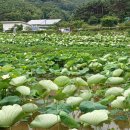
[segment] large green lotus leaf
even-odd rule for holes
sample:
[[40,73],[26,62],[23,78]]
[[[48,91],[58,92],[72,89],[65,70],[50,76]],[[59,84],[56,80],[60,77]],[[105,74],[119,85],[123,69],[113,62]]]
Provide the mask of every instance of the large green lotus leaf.
[[63,111],[69,114],[70,112],[71,114],[72,110],[71,106],[65,103],[62,103],[58,104],[52,104],[48,106],[44,109],[43,108],[43,112],[51,114],[56,114],[56,115],[60,113],[60,111]]
[[2,67],[2,71],[5,72],[11,72],[9,71],[13,70],[13,66],[11,65],[6,65]]
[[125,90],[123,94],[124,97],[129,97],[130,95],[130,88],[126,90]]
[[70,75],[70,73],[68,69],[67,68],[63,68],[61,72],[62,75]]
[[79,125],[77,121],[75,121],[70,115],[69,116],[66,112],[62,111],[60,113],[61,122],[65,124],[67,127],[72,128],[79,128]]
[[0,90],[6,88],[10,87],[9,86],[9,80],[0,80]]
[[92,96],[92,92],[89,90],[81,90],[82,92],[79,96],[85,100],[89,100]]
[[124,91],[124,89],[120,87],[113,87],[111,88],[110,88],[106,91],[105,96],[113,95],[116,96],[122,95],[122,94]]
[[64,93],[68,95],[74,94],[73,93],[77,88],[76,89],[75,85],[69,85],[65,87],[62,91],[62,93]]
[[18,77],[11,79],[10,84],[14,86],[18,86],[22,85],[27,81],[26,76],[21,76],[19,77]]
[[81,78],[79,77],[73,79],[74,83],[77,87],[79,87],[82,86],[80,87],[84,86],[88,86],[87,82]]
[[55,91],[59,90],[58,89],[58,86],[50,80],[41,80],[39,83],[42,87],[48,91],[54,90]]
[[83,68],[82,70],[79,70],[79,74],[82,75],[86,74],[89,70],[89,68],[85,67],[87,68]]
[[0,105],[2,106],[7,105],[20,104],[21,103],[21,99],[17,96],[8,96],[4,98],[0,101]]
[[80,116],[80,121],[88,124],[96,126],[97,125],[107,120],[108,120],[108,116],[109,112],[106,110],[94,110],[94,111],[84,114]]
[[117,109],[121,108],[121,109],[125,108],[125,102],[126,98],[122,96],[118,96],[117,99],[116,99],[112,102],[111,103],[111,107],[115,108],[119,108]]
[[102,68],[102,64],[97,62],[92,62],[89,64],[89,68],[95,72],[99,72]]
[[115,85],[119,85],[124,83],[124,79],[121,77],[111,77],[107,79],[106,84]]
[[17,120],[22,113],[22,107],[16,104],[12,106],[11,105],[5,106],[4,105],[0,111],[0,127],[2,128],[6,128],[11,126],[15,123],[19,121],[20,120]]
[[63,100],[68,97],[67,96],[65,93],[62,93],[62,90],[58,90],[57,92],[56,90],[56,93],[54,97],[56,100]]
[[80,105],[80,110],[85,113],[87,112],[91,112],[95,110],[107,109],[107,107],[99,103],[95,103],[91,101],[83,101]]
[[42,68],[38,68],[34,71],[36,71],[36,74],[42,75],[46,73],[46,71]]
[[116,96],[112,95],[109,95],[109,96],[99,101],[100,104],[105,105],[109,105],[114,99],[115,101]]
[[72,97],[67,98],[66,103],[69,105],[74,106],[78,106],[83,100],[83,98],[79,97],[74,97],[70,96]]
[[16,88],[17,91],[23,95],[30,95],[30,88],[25,86],[20,86]]
[[57,77],[54,81],[59,87],[63,87],[69,85],[71,81],[67,76],[61,76]]
[[23,111],[29,113],[35,112],[38,108],[39,107],[35,104],[31,103],[27,103],[26,105],[25,103],[22,107]]
[[36,118],[32,121],[30,125],[32,126],[30,127],[37,128],[50,128],[56,124],[60,122],[60,117],[58,115],[50,114],[44,114],[36,116]]
[[100,74],[95,74],[97,75],[93,75],[87,79],[87,81],[89,85],[93,84],[97,84],[104,83],[106,81],[106,77],[105,76]]
[[115,77],[119,77],[123,72],[123,70],[121,69],[117,69],[113,71],[112,76]]

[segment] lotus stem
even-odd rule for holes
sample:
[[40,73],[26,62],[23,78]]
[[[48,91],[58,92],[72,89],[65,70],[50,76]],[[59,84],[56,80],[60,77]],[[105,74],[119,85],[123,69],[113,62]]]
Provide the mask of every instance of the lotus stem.
[[60,123],[58,123],[58,130],[60,130]]
[[83,130],[83,124],[80,129],[81,130]]
[[101,127],[97,126],[96,125],[96,130],[101,130]]
[[107,129],[108,130],[109,130],[109,123]]
[[127,117],[128,121],[128,125],[130,128],[130,121],[127,111],[125,113]]
[[12,130],[12,127],[10,127],[10,130]]

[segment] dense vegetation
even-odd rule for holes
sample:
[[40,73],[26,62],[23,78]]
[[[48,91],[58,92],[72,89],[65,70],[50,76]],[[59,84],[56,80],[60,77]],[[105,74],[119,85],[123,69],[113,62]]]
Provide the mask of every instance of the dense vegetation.
[[51,18],[60,18],[64,20],[74,20],[76,19],[83,20],[91,24],[91,23],[94,24],[100,23],[101,20],[100,19],[107,15],[113,16],[119,18],[119,22],[120,22],[124,21],[126,17],[129,17],[130,13],[130,4],[129,0],[79,0],[81,1],[77,0],[44,0],[17,0],[17,2],[14,0],[8,1],[10,0],[1,0],[0,3],[0,9],[1,7],[0,14],[0,20],[20,20],[27,21],[31,19]]
[[[120,129],[130,128],[130,30],[128,30],[128,26],[130,26],[130,2],[127,0],[16,0],[0,0],[0,20],[20,20],[27,21],[31,19],[52,18],[61,18],[68,21],[67,22],[63,22],[46,30],[37,32],[20,32],[18,29],[16,35],[9,33],[0,33],[0,130],[4,128],[5,129],[13,130],[12,127],[25,122],[27,125],[28,129],[36,129],[49,130],[55,127],[57,130],[61,130],[61,125],[64,126],[65,130],[81,130],[90,128],[94,130],[117,130],[111,123],[120,121],[121,123],[125,121],[125,128]],[[64,26],[65,27],[71,27],[73,32],[62,34],[57,29]],[[0,23],[0,30],[2,29],[2,25]],[[124,24],[127,30],[124,30]],[[94,27],[87,24],[95,25]],[[118,23],[123,22],[123,25]]]
[[[15,38],[12,34],[1,34],[0,37],[1,48],[0,55],[0,104],[1,110],[0,117],[4,117],[0,122],[0,128],[11,128],[16,122],[20,121],[25,122],[33,128],[44,128],[48,129],[57,124],[62,124],[68,129],[76,130],[83,127],[88,128],[91,126],[96,129],[103,129],[103,123],[106,122],[109,129],[109,123],[114,121],[125,121],[129,126],[129,121],[130,91],[129,87],[130,73],[130,57],[129,46],[130,38],[126,32],[116,32],[86,32],[86,34],[47,34],[46,33],[40,34],[17,34]],[[57,130],[61,127],[58,125]]]
[[37,0],[17,0],[17,2],[14,0],[1,0],[0,3],[0,20],[20,20],[27,21],[31,19],[49,18],[57,18],[68,19],[72,13],[75,8],[80,4],[81,4],[86,0],[82,0],[79,2],[78,0],[68,1],[70,0],[64,1],[57,1],[51,0],[47,1]]

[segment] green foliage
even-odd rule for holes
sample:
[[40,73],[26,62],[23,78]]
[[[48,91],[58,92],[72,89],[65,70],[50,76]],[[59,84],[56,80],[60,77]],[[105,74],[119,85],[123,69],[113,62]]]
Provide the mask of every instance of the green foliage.
[[0,32],[4,31],[3,30],[3,26],[1,22],[0,24]]
[[91,101],[83,101],[80,105],[80,110],[85,113],[95,111],[93,110],[98,110],[107,109],[107,107],[99,103],[95,103]]
[[17,20],[15,21],[20,20],[27,21],[31,19],[37,19],[41,18],[42,12],[36,5],[34,5],[31,3],[27,1],[19,0],[17,0],[17,2],[14,0],[10,0],[12,1],[4,0],[6,1],[1,0],[0,3],[0,8],[1,20],[6,21]]
[[126,21],[124,24],[125,26],[130,27],[130,21]]
[[58,104],[59,103],[55,104],[52,104],[46,107],[45,109],[41,110],[42,111],[46,113],[52,114],[56,114],[57,115],[62,111],[63,111],[69,114],[70,112],[71,114],[72,110],[71,106],[67,105],[69,104],[62,103]]
[[107,27],[112,27],[117,25],[119,20],[117,17],[113,16],[106,16],[102,18],[101,21],[102,26]]
[[88,24],[93,25],[95,25],[99,23],[99,19],[94,16],[90,16],[90,18],[88,20]]
[[4,98],[0,101],[0,105],[2,106],[7,105],[20,104],[21,103],[21,99],[17,96],[8,96]]
[[90,17],[93,16],[94,16],[99,19],[100,18],[101,18],[107,15],[113,15],[119,18],[120,22],[124,21],[125,18],[129,16],[130,12],[130,5],[129,0],[90,0],[90,1],[88,0],[86,4],[86,5],[80,7],[76,9],[76,11],[74,15],[74,16],[76,19],[80,19],[85,21],[88,22],[89,18],[91,21]]
[[66,112],[62,111],[60,113],[61,122],[62,122],[67,126],[70,128],[79,128],[79,126],[78,122],[76,122],[70,115],[69,116]]
[[[8,127],[21,120],[21,114],[23,119],[30,124],[30,119],[36,115],[38,116],[32,121],[31,126],[35,128],[50,128],[59,123],[63,124],[69,128],[81,128],[85,125],[93,125],[94,127],[101,123],[107,123],[104,121],[123,120],[129,121],[130,101],[130,82],[129,84],[130,76],[130,53],[128,45],[130,40],[126,33],[115,31],[117,32],[104,32],[96,34],[98,32],[87,32],[81,35],[77,33],[77,34],[44,34],[19,33],[14,39],[12,34],[1,33],[0,38],[1,47],[0,54],[0,97],[1,99],[0,104],[2,108],[0,117],[0,127]],[[112,114],[111,110],[115,110],[120,109],[119,113]],[[17,105],[11,106],[8,104],[21,104],[21,106]],[[38,85],[40,80],[42,80],[42,86]],[[58,86],[58,90],[57,88],[52,81],[54,81]],[[63,75],[63,70],[69,71]],[[124,118],[126,114],[129,117]],[[111,77],[113,76],[121,76],[119,77]],[[116,88],[112,86],[116,84]],[[26,86],[19,86],[24,84]],[[106,83],[103,82],[107,79]],[[92,83],[92,85],[86,85]]]
[[23,25],[16,25],[17,31],[22,31],[23,29]]

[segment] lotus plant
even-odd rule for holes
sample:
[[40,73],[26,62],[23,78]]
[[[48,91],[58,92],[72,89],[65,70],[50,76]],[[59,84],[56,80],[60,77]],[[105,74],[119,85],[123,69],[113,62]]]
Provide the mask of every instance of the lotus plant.
[[14,86],[19,86],[24,84],[27,80],[26,76],[21,76],[19,77],[18,77],[11,79],[10,84]]
[[111,103],[111,107],[120,109],[124,109],[125,107],[125,102],[126,98],[122,96],[118,96],[117,99],[116,99],[112,102]]
[[95,110],[91,112],[89,112],[80,116],[80,121],[88,124],[96,126],[103,122],[108,120],[108,117],[109,111],[105,110]]
[[112,95],[117,96],[122,95],[122,94],[124,91],[124,89],[120,87],[113,87],[109,88],[105,93],[105,96],[109,96]]
[[30,88],[25,86],[20,86],[16,88],[17,91],[23,95],[24,95],[27,96],[25,95],[30,95]]
[[72,107],[77,106],[83,101],[83,98],[79,97],[74,97],[70,96],[72,97],[67,98],[66,103],[69,105],[74,106]]
[[50,114],[44,114],[36,116],[36,118],[32,121],[30,125],[32,126],[30,127],[37,128],[50,128],[56,124],[60,122],[60,117],[58,115]]
[[50,80],[42,80],[38,83],[43,87],[41,88],[45,89],[49,92],[52,90],[57,91],[58,90],[58,86]]
[[39,107],[35,104],[31,103],[26,103],[28,104],[25,104],[22,106],[23,112],[30,113],[31,113],[35,112],[38,108]]
[[14,105],[3,106],[1,110],[0,111],[0,127],[2,128],[6,128],[10,127],[15,124],[15,123],[19,121],[20,117],[20,116],[23,112],[22,107],[19,105],[16,104]]

